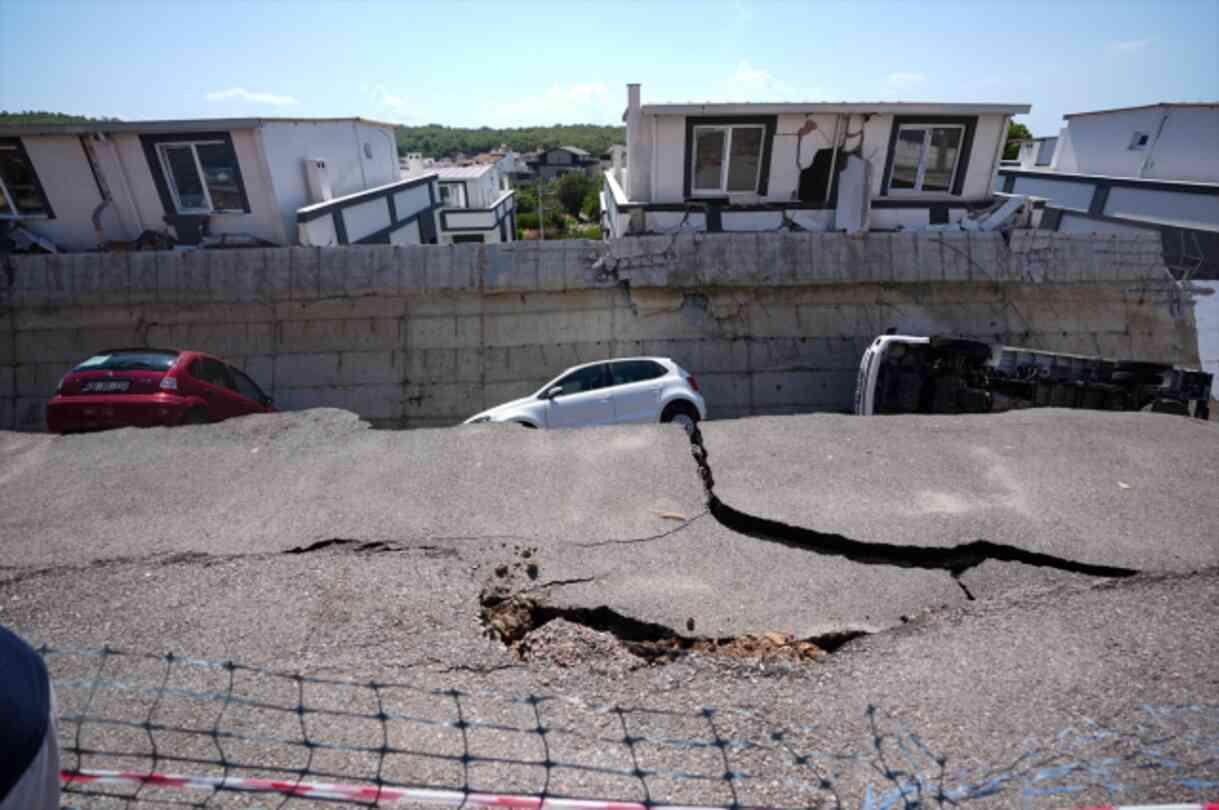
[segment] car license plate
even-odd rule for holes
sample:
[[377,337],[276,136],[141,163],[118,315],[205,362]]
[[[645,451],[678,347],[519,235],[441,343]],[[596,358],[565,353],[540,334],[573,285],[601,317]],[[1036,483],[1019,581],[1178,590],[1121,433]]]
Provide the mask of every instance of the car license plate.
[[127,391],[130,385],[130,380],[95,380],[83,382],[82,391],[88,393],[101,393]]

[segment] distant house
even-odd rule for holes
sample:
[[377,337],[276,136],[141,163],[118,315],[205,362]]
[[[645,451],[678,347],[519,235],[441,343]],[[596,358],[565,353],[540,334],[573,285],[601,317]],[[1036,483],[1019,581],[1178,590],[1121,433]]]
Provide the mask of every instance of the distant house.
[[888,102],[728,103],[641,104],[639,85],[628,85],[626,164],[624,170],[607,172],[603,202],[603,228],[611,237],[682,230],[705,231],[839,230],[925,228],[959,222],[996,202],[992,188],[1011,116],[1030,111],[1027,104],[969,104]]
[[403,179],[409,179],[418,176],[435,176],[438,188],[438,200],[439,244],[450,244],[468,242],[496,243],[514,241],[516,232],[515,211],[517,193],[504,185],[498,162],[466,166],[425,166],[412,164],[402,172]]
[[540,178],[550,180],[572,172],[580,172],[594,177],[599,169],[599,159],[582,149],[570,146],[561,146],[540,152],[536,159],[528,161],[529,168]]
[[[299,209],[336,199],[366,193],[400,182],[393,125],[358,118],[328,119],[246,118],[0,126],[0,227],[16,224],[63,251],[87,250],[136,240],[149,231],[167,234],[180,244],[230,243],[289,245],[300,243]],[[334,236],[334,244],[388,239],[387,233],[422,211],[402,210],[375,231]],[[379,224],[383,216],[364,217]],[[385,197],[393,188],[371,195]]]
[[1064,115],[1065,124],[1056,137],[1036,139],[1031,145],[1022,144],[1019,162],[1005,162],[997,175],[996,190],[1041,197],[1049,201],[1040,223],[1042,228],[1071,232],[1121,233],[1153,230],[1160,232],[1166,265],[1193,278],[1219,278],[1219,103],[1159,103],[1141,106]]

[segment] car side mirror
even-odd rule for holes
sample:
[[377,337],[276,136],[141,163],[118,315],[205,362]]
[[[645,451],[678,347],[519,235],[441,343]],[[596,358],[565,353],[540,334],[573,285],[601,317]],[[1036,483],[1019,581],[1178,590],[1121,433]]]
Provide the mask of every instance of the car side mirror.
[[545,392],[544,399],[549,400],[561,395],[563,392],[563,386],[553,386]]

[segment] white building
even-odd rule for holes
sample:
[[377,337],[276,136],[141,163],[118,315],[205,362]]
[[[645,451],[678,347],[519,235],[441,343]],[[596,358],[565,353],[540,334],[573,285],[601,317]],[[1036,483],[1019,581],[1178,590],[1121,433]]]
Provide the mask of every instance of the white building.
[[725,103],[641,104],[639,85],[628,85],[626,168],[621,172],[607,172],[602,226],[611,237],[642,233],[668,233],[676,230],[875,229],[917,228],[958,222],[974,210],[994,203],[993,185],[1011,116],[1030,111],[1028,104],[848,103]]
[[1037,139],[1043,144],[1052,144],[1048,161],[1041,147],[1031,165],[1026,159],[1023,143],[1020,162],[1002,165],[995,187],[1002,192],[1040,196],[1049,202],[1040,223],[1043,228],[1070,232],[1113,233],[1153,230],[1161,234],[1166,264],[1180,274],[1196,278],[1219,278],[1219,103],[1160,103],[1143,106],[1070,114],[1056,139]]
[[515,214],[516,193],[507,186],[505,177],[500,173],[500,162],[462,166],[436,166],[426,167],[412,161],[402,173],[404,179],[416,178],[422,175],[435,176],[438,186],[439,222],[438,243],[443,244],[470,242],[494,243],[514,241],[516,230]]
[[[15,223],[64,250],[86,250],[136,240],[149,231],[170,234],[178,243],[203,244],[220,240],[281,245],[299,244],[298,209],[399,183],[400,177],[393,125],[358,118],[328,119],[247,118],[128,122],[102,122],[0,126],[0,220]],[[349,241],[389,241],[384,230],[422,212],[403,210],[380,228]]]

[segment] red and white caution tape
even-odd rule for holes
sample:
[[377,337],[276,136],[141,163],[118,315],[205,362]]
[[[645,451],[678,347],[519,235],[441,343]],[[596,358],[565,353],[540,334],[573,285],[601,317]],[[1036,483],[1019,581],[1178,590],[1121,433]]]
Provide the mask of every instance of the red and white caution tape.
[[1209,802],[1199,804],[1195,803],[1185,804],[1155,805],[1110,805],[1086,808],[1081,808],[1078,810],[1219,810],[1219,803]]
[[[485,794],[382,786],[298,782],[252,778],[188,776],[152,773],[98,770],[61,771],[61,778],[65,783],[146,785],[158,787],[228,790],[257,793],[272,793],[297,797],[334,800],[377,801],[387,804],[414,803],[428,803],[459,806],[463,804],[491,808],[514,808],[518,810],[657,810],[656,806],[648,807],[640,803],[514,795]],[[722,808],[692,807],[666,805],[663,810],[722,810]]]

